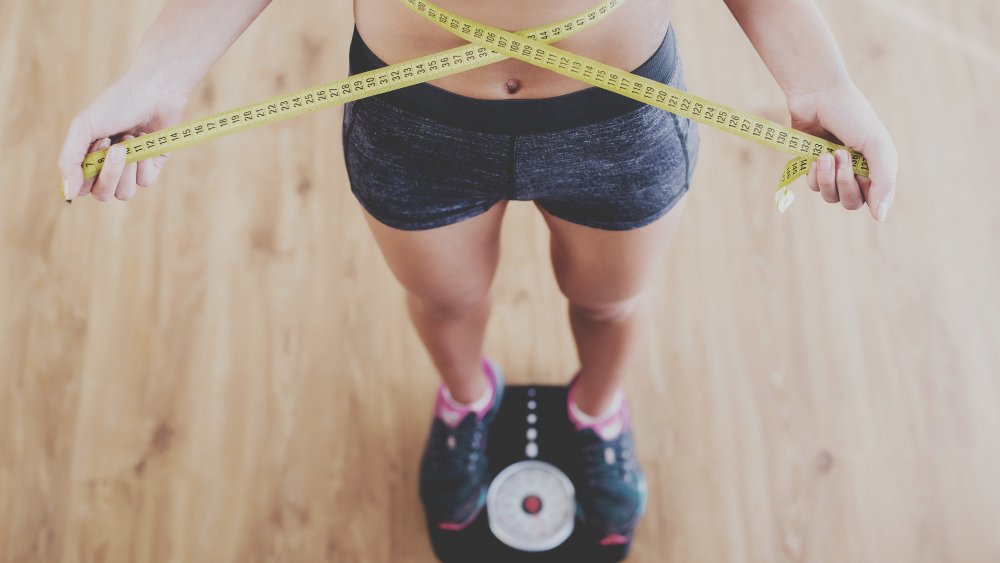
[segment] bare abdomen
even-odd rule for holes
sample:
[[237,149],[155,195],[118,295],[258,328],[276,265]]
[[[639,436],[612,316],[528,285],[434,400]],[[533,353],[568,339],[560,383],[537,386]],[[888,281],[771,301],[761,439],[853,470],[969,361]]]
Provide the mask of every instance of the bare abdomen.
[[[660,44],[669,24],[669,0],[627,0],[626,4],[593,27],[557,43],[560,48],[625,69],[633,69],[649,58]],[[421,19],[399,0],[354,0],[355,21],[359,34],[378,57],[390,64],[462,45],[462,39]],[[437,80],[430,83],[460,95],[486,99],[541,98],[556,96],[587,88],[587,84],[514,60],[506,60],[494,64]],[[584,11],[597,4],[601,0],[512,0],[507,2],[448,0],[435,0],[435,4],[478,22],[514,31],[554,22]]]

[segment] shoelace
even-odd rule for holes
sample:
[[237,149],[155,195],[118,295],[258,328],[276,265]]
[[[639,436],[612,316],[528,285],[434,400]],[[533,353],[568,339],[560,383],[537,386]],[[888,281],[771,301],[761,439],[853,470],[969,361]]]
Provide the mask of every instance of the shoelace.
[[587,444],[580,449],[581,465],[584,469],[584,474],[591,486],[609,479],[623,481],[629,476],[632,463],[632,453],[627,437],[623,437],[613,442],[603,442]]
[[457,428],[451,428],[443,424],[436,424],[434,430],[437,434],[432,441],[431,457],[430,462],[436,466],[453,465],[453,460],[462,460],[465,465],[465,469],[470,472],[475,470],[477,464],[482,460],[481,451],[485,443],[482,424],[477,421],[470,425],[464,419]]

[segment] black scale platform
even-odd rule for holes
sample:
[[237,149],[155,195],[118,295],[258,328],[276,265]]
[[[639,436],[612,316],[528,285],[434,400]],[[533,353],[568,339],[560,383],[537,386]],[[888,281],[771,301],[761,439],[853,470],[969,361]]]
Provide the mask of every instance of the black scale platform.
[[[533,459],[549,463],[560,469],[575,481],[569,461],[573,453],[568,447],[572,437],[572,426],[566,414],[566,387],[544,386],[512,386],[507,388],[497,418],[491,427],[487,451],[493,476],[497,475],[505,468],[519,461]],[[461,532],[445,531],[429,526],[430,537],[436,555],[443,563],[463,563],[575,562],[599,563],[621,561],[627,553],[629,546],[598,546],[596,540],[588,535],[581,522],[577,520],[572,535],[563,543],[548,552],[528,552],[515,549],[501,542],[490,531],[488,510],[484,509],[473,524]],[[528,446],[532,440],[538,448]]]

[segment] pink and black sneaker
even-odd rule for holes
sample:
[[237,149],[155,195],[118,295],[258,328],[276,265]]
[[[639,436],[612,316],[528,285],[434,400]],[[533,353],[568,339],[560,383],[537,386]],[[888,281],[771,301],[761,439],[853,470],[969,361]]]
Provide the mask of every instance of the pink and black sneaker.
[[419,480],[420,495],[429,524],[442,530],[455,531],[462,530],[475,521],[485,503],[490,478],[486,450],[488,430],[499,409],[504,389],[504,378],[498,366],[484,357],[482,366],[488,382],[488,393],[473,405],[461,405],[453,400],[443,384],[437,394],[434,419],[421,464]]
[[636,458],[627,401],[620,390],[608,411],[598,417],[587,416],[574,404],[574,379],[570,384],[567,403],[567,412],[575,428],[576,466],[570,475],[576,489],[578,516],[598,545],[604,546],[621,545],[627,547],[645,507],[647,494],[646,481]]

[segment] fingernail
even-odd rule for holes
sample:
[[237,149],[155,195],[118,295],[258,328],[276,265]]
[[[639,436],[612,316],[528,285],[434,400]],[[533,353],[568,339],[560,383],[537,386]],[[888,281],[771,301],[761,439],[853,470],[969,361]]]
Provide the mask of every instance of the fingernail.
[[123,161],[125,157],[125,147],[121,145],[116,145],[109,148],[106,157],[106,161],[117,163]]
[[885,221],[889,208],[890,202],[886,201],[878,204],[876,211],[876,216],[878,221]]
[[61,191],[63,199],[68,203],[72,204],[72,199],[69,194],[68,185],[65,179],[63,179],[62,184]]
[[820,163],[820,169],[824,171],[830,171],[833,165],[833,156],[829,153],[823,153],[820,157],[819,161]]
[[850,156],[848,152],[844,150],[838,150],[837,153],[838,159],[842,168],[850,168],[852,163]]

